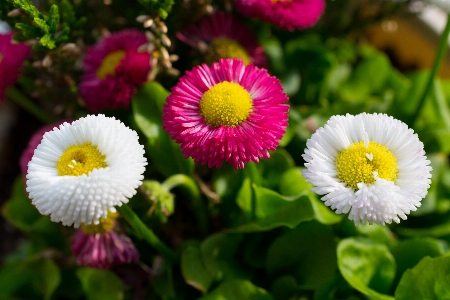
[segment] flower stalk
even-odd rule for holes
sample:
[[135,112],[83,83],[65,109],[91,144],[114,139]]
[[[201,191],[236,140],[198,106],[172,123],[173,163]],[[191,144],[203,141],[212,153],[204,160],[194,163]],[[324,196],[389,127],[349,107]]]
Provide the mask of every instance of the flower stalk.
[[14,86],[9,86],[5,91],[5,95],[29,113],[35,117],[40,121],[45,124],[50,124],[55,122],[56,120],[51,116],[44,111],[37,105],[24,95]]
[[442,33],[439,40],[436,56],[427,82],[422,95],[414,113],[412,116],[412,121],[410,124],[412,127],[419,115],[422,109],[426,99],[428,95],[432,89],[434,80],[442,64],[444,58],[447,51],[448,45],[448,41],[450,30],[450,13],[447,17],[447,22],[443,32]]
[[138,235],[143,237],[147,242],[165,256],[165,258],[174,263],[178,261],[179,259],[178,255],[158,238],[151,229],[148,228],[134,212],[128,205],[124,204],[116,207],[117,210],[133,228],[137,233]]
[[199,228],[202,236],[206,236],[208,231],[208,221],[207,210],[205,206],[199,189],[195,181],[190,177],[186,175],[182,174],[178,174],[170,177],[165,180],[161,185],[161,187],[168,191],[178,186],[185,188],[188,192],[193,203],[193,209],[197,219]]

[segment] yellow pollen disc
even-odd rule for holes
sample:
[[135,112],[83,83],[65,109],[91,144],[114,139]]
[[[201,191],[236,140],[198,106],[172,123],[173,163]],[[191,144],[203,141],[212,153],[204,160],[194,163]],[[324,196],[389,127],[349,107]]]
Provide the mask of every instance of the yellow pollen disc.
[[83,222],[80,226],[84,233],[89,234],[96,234],[98,233],[103,234],[108,231],[112,230],[114,226],[114,222],[118,215],[117,213],[108,212],[108,214],[106,218],[102,218],[99,220],[99,224],[96,225],[93,223],[89,225],[85,225]]
[[226,126],[231,126],[233,127],[246,120],[252,109],[252,99],[249,93],[239,84],[225,81],[212,86],[207,92],[205,92],[200,102],[200,107],[201,115],[204,117],[205,121],[213,127]]
[[103,168],[107,167],[107,163],[105,161],[106,155],[104,155],[98,150],[97,146],[94,146],[89,142],[79,145],[73,145],[68,147],[64,152],[59,159],[56,167],[58,171],[58,175],[61,176],[69,175],[70,176],[80,176],[84,174],[87,174],[93,170],[99,168]]
[[0,63],[2,61],[3,57],[3,56],[0,52]]
[[339,179],[354,190],[357,191],[357,184],[363,182],[368,185],[374,184],[375,182],[374,172],[378,172],[378,177],[387,180],[395,182],[397,178],[398,168],[396,157],[390,152],[386,146],[373,142],[369,142],[368,147],[366,148],[363,141],[352,144],[348,147],[338,153],[335,162]]
[[292,0],[273,0],[271,1],[275,4],[278,2],[292,2]]
[[116,67],[120,64],[121,60],[125,57],[126,53],[124,50],[118,50],[108,54],[103,60],[100,66],[97,70],[96,74],[98,79],[104,79],[109,75],[114,75]]
[[209,63],[219,61],[220,58],[235,58],[242,59],[245,65],[249,64],[251,61],[251,59],[245,48],[235,41],[224,37],[220,37],[213,40],[206,55],[206,62]]

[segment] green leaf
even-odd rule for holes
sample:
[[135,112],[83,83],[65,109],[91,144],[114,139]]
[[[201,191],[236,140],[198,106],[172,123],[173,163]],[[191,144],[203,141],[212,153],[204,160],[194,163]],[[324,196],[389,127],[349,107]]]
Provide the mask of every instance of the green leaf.
[[449,287],[450,279],[450,256],[446,256],[434,258],[427,257],[423,258],[415,267],[406,271],[403,275],[399,283],[395,292],[395,299],[398,300],[423,299],[432,300],[439,300],[450,299],[450,291]]
[[197,300],[241,300],[247,299],[256,300],[273,300],[273,297],[263,289],[246,280],[227,280],[221,284],[209,294],[203,297]]
[[281,176],[284,172],[291,168],[295,166],[295,162],[289,153],[285,150],[279,147],[276,151],[271,153],[270,159],[265,159],[260,161],[258,165],[258,170],[260,168],[263,179],[263,185],[268,188],[275,189],[280,184]]
[[312,184],[308,183],[302,175],[302,168],[296,167],[288,170],[281,175],[279,188],[282,195],[289,196],[294,196],[299,194],[303,192],[310,192],[311,188],[313,188]]
[[378,244],[368,239],[358,238],[348,238],[340,241],[337,248],[338,264],[339,269],[342,275],[350,285],[368,297],[369,299],[394,300],[392,296],[384,294],[388,292],[394,279],[396,266],[395,261],[392,255],[384,244]]
[[252,219],[252,206],[253,192],[251,183],[251,179],[247,177],[247,178],[244,179],[242,186],[239,191],[236,198],[236,204],[239,206],[243,213],[243,221],[246,223],[251,221]]
[[60,271],[58,267],[54,261],[50,259],[42,259],[35,261],[31,262],[29,266],[33,273],[34,274],[32,284],[44,295],[44,299],[51,299],[52,295],[60,283],[61,281],[61,276]]
[[254,194],[256,198],[256,204],[255,213],[256,221],[239,226],[231,230],[233,232],[254,232],[265,231],[282,226],[286,226],[292,229],[302,222],[315,219],[326,224],[335,224],[341,219],[330,211],[318,200],[311,197],[307,192],[303,192],[295,196],[286,197],[281,195],[274,191],[269,189],[253,185]]
[[356,231],[360,235],[368,237],[374,242],[386,244],[388,246],[392,245],[395,241],[394,235],[393,234],[389,228],[389,227],[376,224],[371,224],[373,225],[367,224],[361,224],[357,226],[354,225],[354,222],[351,222],[353,226],[355,226]]
[[298,285],[296,279],[292,276],[288,275],[284,275],[274,280],[271,286],[270,291],[270,292],[276,300],[277,299],[281,300],[296,299],[296,298],[292,297],[298,292],[302,290],[301,286]]
[[201,291],[204,294],[206,294],[214,279],[212,275],[208,272],[203,264],[199,248],[195,246],[188,246],[183,252],[181,258],[181,271],[184,279],[186,283]]
[[155,290],[156,294],[160,296],[162,300],[163,299],[174,299],[176,296],[176,292],[174,280],[172,267],[169,263],[163,262],[162,265],[158,268],[157,272],[153,278],[151,282],[151,287]]
[[302,168],[295,167],[297,168],[291,168],[281,175],[280,182],[280,190],[281,194],[288,196],[292,196],[300,194],[305,192],[309,195],[315,214],[316,219],[323,224],[327,224],[329,225],[338,223],[342,219],[342,215],[338,215],[325,205],[322,201],[317,198],[317,194],[311,192],[312,185],[306,181],[302,174]]
[[272,276],[274,275],[289,274],[295,278],[299,287],[306,289],[316,289],[326,281],[333,277],[337,269],[336,248],[335,237],[330,226],[323,225],[315,221],[300,223],[295,229],[288,231],[273,242],[270,247],[266,259],[266,269],[268,274]]
[[432,257],[437,257],[442,255],[446,252],[448,248],[448,244],[444,241],[431,238],[425,237],[423,238],[416,238],[405,240],[399,243],[391,249],[391,251],[396,261],[397,267],[397,271],[396,278],[398,282],[406,270],[412,268],[423,258],[427,256]]
[[134,119],[139,128],[144,134],[148,140],[146,144],[149,156],[152,160],[153,164],[164,176],[168,177],[175,174],[181,173],[191,175],[194,164],[192,159],[185,159],[181,152],[180,146],[174,142],[163,128],[162,119],[162,110],[166,99],[169,94],[158,82],[150,82],[139,88],[137,92],[131,101],[133,110]]
[[230,279],[249,279],[250,275],[235,259],[237,249],[243,239],[243,235],[239,234],[225,233],[217,233],[208,237],[200,246],[200,251],[203,263],[207,271],[211,274],[213,279],[219,281]]
[[46,21],[49,27],[49,34],[51,34],[53,36],[56,32],[58,28],[60,16],[59,17],[58,7],[54,3],[50,8],[48,17]]
[[46,34],[40,39],[40,43],[44,46],[50,49],[53,49],[55,46],[55,41],[53,39],[51,34]]
[[366,101],[367,96],[380,90],[385,83],[389,75],[390,67],[389,59],[384,54],[378,53],[370,56],[361,61],[355,68],[347,82],[344,83],[339,92],[341,97],[349,101],[360,101],[358,102]]
[[174,0],[139,0],[139,2],[147,8],[154,11],[158,12],[159,16],[164,19],[166,18],[171,10],[173,3],[174,5]]
[[70,0],[62,0],[60,4],[62,18],[64,22],[70,25],[71,25],[75,24],[76,20],[75,12],[74,12],[72,4],[68,1]]
[[6,202],[2,208],[2,213],[5,218],[15,226],[30,236],[31,240],[34,242],[34,246],[41,249],[36,250],[43,250],[49,247],[54,247],[63,250],[69,250],[65,238],[61,232],[59,224],[52,222],[48,217],[41,215],[38,211],[32,204],[26,193],[22,176],[19,176],[15,181],[10,199]]
[[89,268],[81,268],[77,270],[77,276],[81,282],[83,290],[88,300],[106,299],[111,300],[119,300],[123,299],[123,288],[122,283],[118,277],[112,272],[108,270],[104,270]]
[[0,269],[0,299],[10,299],[15,292],[21,289],[25,286],[29,286],[34,276],[35,276],[32,271],[25,262],[19,261],[16,261],[3,264]]

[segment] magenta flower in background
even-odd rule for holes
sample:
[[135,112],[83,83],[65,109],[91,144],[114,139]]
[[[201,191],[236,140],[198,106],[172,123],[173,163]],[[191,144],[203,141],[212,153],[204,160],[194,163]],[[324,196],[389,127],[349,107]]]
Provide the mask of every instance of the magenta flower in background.
[[104,109],[110,109],[127,108],[131,99],[136,91],[136,87],[145,83],[150,69],[150,63],[151,55],[146,52],[138,52],[139,47],[147,42],[146,38],[144,33],[134,29],[129,29],[114,33],[98,42],[95,46],[88,48],[84,61],[83,69],[84,73],[81,80],[80,89],[80,93],[88,109],[92,111],[98,111]]
[[295,29],[302,29],[314,26],[324,11],[325,5],[325,0],[235,0],[234,2],[238,10],[245,15],[252,17],[259,18],[264,21],[291,31]]
[[241,59],[221,59],[210,67],[205,64],[200,65],[189,71],[181,78],[168,97],[163,110],[163,125],[173,139],[181,145],[182,153],[187,157],[192,157],[195,162],[212,166],[220,167],[224,161],[228,161],[236,169],[244,167],[244,163],[270,157],[268,150],[275,150],[284,134],[287,126],[289,105],[284,104],[288,99],[279,80],[268,74],[267,70],[258,68],[252,64],[246,66]]
[[77,256],[77,264],[95,268],[107,269],[119,264],[137,262],[139,258],[139,254],[130,238],[121,232],[121,228],[115,219],[118,215],[115,213],[109,213],[107,219],[101,219],[99,225],[91,225],[87,226],[82,224],[73,237],[71,243],[71,248],[74,255]]
[[65,122],[72,122],[67,120],[62,120],[55,123],[48,125],[43,126],[34,133],[33,134],[28,143],[20,158],[19,163],[21,171],[24,177],[26,176],[28,168],[28,164],[31,160],[33,156],[35,150],[40,143],[45,133],[52,130]]
[[243,59],[245,64],[252,63],[259,67],[265,67],[267,63],[267,58],[263,48],[254,35],[251,29],[230,14],[222,12],[218,12],[210,16],[205,17],[196,24],[190,26],[181,32],[177,32],[176,36],[185,43],[195,48],[201,49],[205,44],[208,48],[206,50],[206,62],[211,63],[217,61],[221,58],[238,58]]
[[13,33],[0,33],[0,102],[4,102],[4,92],[6,88],[14,84],[18,77],[20,73],[20,69],[24,62],[28,57],[30,53],[31,49],[27,44],[21,43],[13,42]]

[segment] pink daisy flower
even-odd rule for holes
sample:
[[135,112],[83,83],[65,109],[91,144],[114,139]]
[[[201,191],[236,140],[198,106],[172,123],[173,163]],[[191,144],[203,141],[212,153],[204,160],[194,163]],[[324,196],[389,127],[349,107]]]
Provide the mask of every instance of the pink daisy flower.
[[26,60],[30,54],[31,48],[27,45],[23,43],[17,43],[12,41],[13,33],[0,33],[0,102],[4,102],[4,92],[6,88],[14,84],[18,77],[20,73],[20,69],[23,64],[24,60]]
[[34,154],[35,150],[40,143],[45,133],[52,130],[56,127],[58,127],[65,122],[72,122],[67,120],[63,120],[52,124],[43,126],[34,133],[30,139],[25,150],[23,152],[20,158],[19,165],[23,176],[26,176],[28,169],[28,164],[31,160]]
[[117,214],[113,213],[109,213],[107,219],[101,219],[99,225],[91,225],[87,226],[82,224],[73,237],[71,243],[72,252],[77,256],[77,264],[95,268],[107,269],[119,264],[136,262],[139,258],[139,254],[132,241],[124,234],[116,231],[120,231],[120,227],[116,220]]
[[314,26],[324,11],[325,5],[325,0],[235,0],[235,4],[239,11],[248,16],[259,18],[282,28],[290,30],[298,29],[302,29]]
[[195,162],[212,166],[220,167],[223,162],[227,161],[236,169],[244,167],[244,163],[270,157],[268,150],[275,150],[287,127],[289,105],[283,103],[288,101],[288,97],[283,91],[282,85],[278,79],[268,74],[267,70],[259,68],[251,64],[246,66],[241,59],[222,59],[209,67],[206,63],[196,67],[182,77],[169,96],[163,109],[163,126],[177,143],[181,144],[182,153],[187,157],[192,157]]
[[205,59],[208,64],[217,61],[221,58],[238,58],[243,59],[245,64],[252,63],[260,67],[265,67],[267,63],[267,58],[263,48],[256,39],[251,29],[230,14],[218,12],[210,16],[204,18],[197,24],[192,25],[186,29],[176,34],[179,39],[190,46],[197,48],[207,45],[206,55]]
[[147,42],[145,34],[135,29],[128,29],[110,35],[104,38],[94,46],[88,49],[85,57],[83,66],[84,74],[81,79],[80,89],[80,93],[88,109],[92,111],[98,111],[102,109],[110,109],[127,108],[132,97],[136,91],[136,87],[145,83],[147,79],[147,75],[150,70],[150,63],[151,55],[146,52],[138,52],[139,47]]

